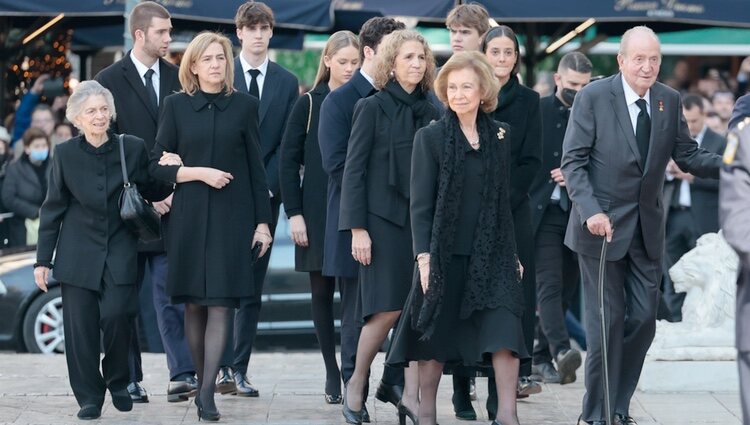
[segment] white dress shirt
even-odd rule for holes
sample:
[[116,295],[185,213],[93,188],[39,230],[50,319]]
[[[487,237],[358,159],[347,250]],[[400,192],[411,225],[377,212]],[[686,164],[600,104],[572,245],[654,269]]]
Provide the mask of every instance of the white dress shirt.
[[[629,113],[634,134],[636,133],[637,117],[640,112],[640,108],[636,105],[636,101],[642,98],[629,86],[623,77],[622,80],[626,103]],[[651,114],[650,93],[650,88],[643,97],[647,104],[647,111],[650,118]]]
[[256,78],[258,86],[259,94],[259,99],[262,98],[265,76],[266,76],[269,63],[269,59],[267,55],[266,57],[259,67],[255,68],[250,65],[244,58],[242,53],[239,54],[240,61],[242,68],[243,75],[245,80],[246,88],[249,92],[251,77],[247,70],[256,69],[260,71],[260,74]]
[[145,74],[150,69],[155,70],[151,78],[156,95],[157,101],[157,106],[160,102],[159,96],[160,90],[160,86],[159,61],[157,60],[150,68],[145,65],[138,60],[132,53],[129,56],[134,64],[142,82],[143,82],[144,86],[146,85]]

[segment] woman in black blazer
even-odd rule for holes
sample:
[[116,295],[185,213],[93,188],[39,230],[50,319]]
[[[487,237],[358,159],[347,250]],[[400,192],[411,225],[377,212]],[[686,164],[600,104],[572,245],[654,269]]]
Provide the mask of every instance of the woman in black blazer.
[[[129,381],[128,351],[132,328],[131,323],[138,311],[138,294],[136,286],[137,254],[137,236],[126,228],[120,217],[118,200],[123,188],[118,136],[109,131],[110,120],[115,116],[114,102],[111,93],[95,81],[84,81],[78,85],[68,100],[66,115],[83,133],[58,145],[53,157],[46,200],[41,206],[37,258],[34,270],[35,283],[46,293],[50,269],[54,268],[55,281],[61,282],[66,353],[70,384],[80,408],[79,419],[94,419],[100,416],[106,389],[110,391],[115,408],[124,412],[132,409],[132,401],[126,388]],[[153,183],[148,174],[148,156],[143,139],[126,135],[123,140],[128,176],[145,198],[154,201],[161,200],[171,192],[170,187]],[[104,358],[101,365],[104,376],[100,373],[100,330],[103,336]]]
[[510,204],[509,155],[513,135],[508,125],[492,120],[490,116],[497,103],[496,94],[499,86],[485,57],[480,52],[460,52],[453,55],[443,67],[435,83],[437,96],[449,108],[441,119],[418,131],[415,138],[411,178],[411,199],[410,206],[414,251],[418,266],[411,292],[393,339],[387,360],[388,364],[404,366],[412,361],[419,361],[420,402],[419,424],[435,425],[437,389],[444,365],[484,366],[494,369],[502,407],[492,419],[503,425],[518,425],[515,401],[519,358],[528,358],[521,327],[521,313],[524,307]]
[[[343,180],[339,230],[352,230],[352,255],[361,264],[359,274],[362,315],[365,322],[359,341],[354,372],[347,385],[343,410],[347,423],[358,423],[362,421],[363,394],[371,364],[380,346],[398,319],[409,291],[414,266],[409,211],[411,158],[414,135],[416,131],[438,117],[437,109],[426,100],[425,94],[434,79],[435,65],[432,53],[424,38],[416,32],[408,30],[398,30],[384,37],[378,49],[376,70],[373,77],[380,92],[359,102],[355,109]],[[418,403],[417,372],[416,365],[405,370],[405,386],[399,409],[400,418],[408,414],[414,421]]]
[[14,217],[9,220],[11,231],[9,246],[25,246],[37,239],[37,235],[27,235],[26,220],[36,221],[39,216],[39,210],[46,196],[49,167],[50,138],[44,131],[38,128],[32,127],[25,131],[22,140],[24,147],[23,154],[7,166],[4,184],[2,186],[2,199],[9,212],[13,213]]
[[173,303],[184,303],[187,339],[197,371],[199,393],[196,401],[199,419],[217,420],[221,417],[214,403],[215,379],[228,334],[230,308],[238,308],[241,299],[249,297],[253,294],[252,268],[253,256],[263,257],[272,239],[268,225],[271,218],[269,195],[259,145],[258,100],[233,88],[233,65],[230,41],[222,35],[204,31],[191,41],[181,62],[179,77],[184,92],[165,97],[150,169],[158,179],[175,184],[166,241],[169,269],[166,291]]
[[320,149],[318,143],[318,126],[320,107],[324,99],[328,94],[348,81],[359,67],[359,45],[356,35],[349,31],[339,31],[330,36],[322,53],[313,89],[299,98],[292,109],[281,145],[280,166],[280,180],[282,200],[290,224],[292,237],[295,244],[295,270],[303,272],[309,272],[312,298],[312,316],[326,370],[325,399],[328,404],[341,404],[341,376],[337,361],[333,309],[335,278],[322,275],[326,213],[326,200],[328,177],[323,169]]

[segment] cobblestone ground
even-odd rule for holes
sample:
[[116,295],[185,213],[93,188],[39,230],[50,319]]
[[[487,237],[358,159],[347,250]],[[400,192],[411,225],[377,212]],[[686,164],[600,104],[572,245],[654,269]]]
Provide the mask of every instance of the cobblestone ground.
[[[233,396],[217,396],[217,403],[222,415],[221,423],[242,424],[299,424],[306,425],[329,424],[344,424],[340,406],[325,404],[323,398],[323,368],[321,356],[317,352],[255,353],[250,364],[251,380],[260,390],[260,398],[241,398]],[[69,387],[64,355],[51,356],[5,353],[0,355],[0,423],[15,424],[53,424],[82,423],[76,419],[77,406]],[[631,413],[640,425],[715,424],[733,425],[742,423],[738,392],[714,393],[639,393],[634,398]],[[150,394],[150,404],[135,404],[132,412],[124,413],[116,411],[107,399],[101,419],[92,422],[106,424],[177,424],[197,422],[196,409],[191,403],[166,403],[167,371],[165,357],[159,354],[145,354],[143,359],[145,376],[144,385]],[[582,373],[578,382],[566,386],[545,385],[542,393],[519,402],[519,416],[523,425],[573,425],[578,415],[583,392]],[[440,389],[438,403],[438,422],[443,425],[470,424],[455,419],[450,401],[451,391],[450,377],[444,377]],[[397,420],[395,408],[370,398],[367,407],[375,424],[396,424]],[[478,423],[489,423],[484,405],[487,392],[485,379],[478,379],[478,401],[473,404],[479,415]],[[383,357],[380,353],[373,366],[371,388],[375,388],[382,369]]]

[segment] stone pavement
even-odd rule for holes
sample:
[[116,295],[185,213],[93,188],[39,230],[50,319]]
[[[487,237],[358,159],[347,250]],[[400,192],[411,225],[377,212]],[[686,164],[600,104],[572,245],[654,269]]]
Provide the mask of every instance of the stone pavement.
[[[217,404],[223,416],[220,423],[293,425],[344,424],[340,406],[325,405],[322,394],[324,373],[321,356],[315,352],[254,353],[251,363],[252,380],[260,390],[260,398],[241,398],[234,396],[217,396]],[[69,387],[64,356],[0,353],[0,424],[80,424],[75,415],[78,409]],[[634,397],[631,413],[640,425],[715,424],[734,425],[741,424],[741,414],[737,392],[715,393],[639,393]],[[166,362],[163,354],[145,354],[143,359],[145,375],[144,384],[150,394],[150,403],[135,405],[132,412],[124,413],[116,411],[107,397],[101,420],[92,422],[104,424],[170,424],[197,423],[196,410],[192,403],[167,403],[165,394],[167,381]],[[519,401],[519,416],[523,425],[573,425],[578,415],[584,387],[580,381],[566,386],[548,385],[541,394]],[[471,424],[454,419],[450,402],[451,388],[450,377],[443,377],[438,402],[438,421],[443,425]],[[397,420],[395,408],[371,399],[367,405],[375,424],[396,424]],[[485,379],[478,379],[479,401],[474,403],[481,423],[489,423],[484,406],[487,392]],[[380,353],[373,368],[371,388],[375,388],[382,369],[383,357]]]

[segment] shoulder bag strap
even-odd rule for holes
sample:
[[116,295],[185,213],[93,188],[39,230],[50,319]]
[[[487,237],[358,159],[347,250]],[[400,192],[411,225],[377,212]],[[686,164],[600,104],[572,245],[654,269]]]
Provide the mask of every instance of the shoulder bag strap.
[[124,134],[120,134],[118,137],[119,150],[120,154],[121,166],[123,178],[124,186],[128,187],[130,184],[128,177],[125,158],[124,149]]
[[306,134],[308,134],[310,129],[312,113],[313,106],[312,97],[310,93],[306,93],[306,94],[309,99],[309,108],[307,124],[306,130]]

